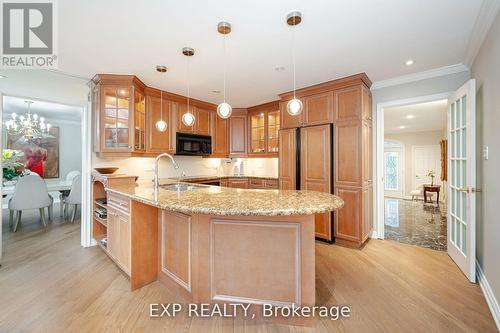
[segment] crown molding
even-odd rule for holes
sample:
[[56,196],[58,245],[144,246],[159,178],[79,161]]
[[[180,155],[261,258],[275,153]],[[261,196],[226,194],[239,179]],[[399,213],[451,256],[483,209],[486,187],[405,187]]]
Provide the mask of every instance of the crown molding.
[[500,0],[484,0],[481,6],[468,42],[466,52],[465,51],[464,63],[469,67],[471,67],[495,19],[500,9]]
[[373,90],[394,86],[408,83],[428,79],[447,75],[469,71],[469,67],[463,64],[454,64],[456,65],[451,65],[433,69],[401,76],[385,80],[374,82],[371,88]]

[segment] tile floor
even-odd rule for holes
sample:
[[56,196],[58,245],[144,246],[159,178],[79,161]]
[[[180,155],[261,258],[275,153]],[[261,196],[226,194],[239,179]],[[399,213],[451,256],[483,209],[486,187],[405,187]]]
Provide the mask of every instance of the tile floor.
[[434,203],[428,203],[424,204],[423,201],[417,201],[389,198],[385,198],[385,238],[397,241],[403,243],[410,244],[442,251],[446,251],[447,226],[446,223],[446,205],[442,203],[439,207]]

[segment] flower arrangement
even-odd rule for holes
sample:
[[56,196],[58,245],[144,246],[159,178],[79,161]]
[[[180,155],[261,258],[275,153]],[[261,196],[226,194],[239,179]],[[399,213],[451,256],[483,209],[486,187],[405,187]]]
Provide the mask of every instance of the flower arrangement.
[[21,161],[21,159],[24,155],[23,151],[7,149],[3,149],[2,154],[2,159],[3,179],[7,181],[11,181],[18,177],[23,175],[24,171],[24,165]]
[[435,172],[434,170],[429,170],[427,174],[427,177],[431,177],[431,186],[435,185],[434,184]]

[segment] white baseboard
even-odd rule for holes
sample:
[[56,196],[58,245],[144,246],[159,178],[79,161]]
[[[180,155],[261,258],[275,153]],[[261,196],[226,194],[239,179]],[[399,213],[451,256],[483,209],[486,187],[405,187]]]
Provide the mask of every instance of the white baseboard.
[[477,260],[476,261],[476,270],[479,284],[482,290],[495,322],[498,330],[500,331],[500,307],[498,302],[486,278],[482,269]]

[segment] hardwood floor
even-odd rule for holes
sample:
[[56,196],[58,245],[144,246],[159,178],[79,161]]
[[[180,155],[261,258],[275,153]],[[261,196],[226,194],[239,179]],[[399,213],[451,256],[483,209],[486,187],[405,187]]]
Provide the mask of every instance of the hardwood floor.
[[180,301],[157,282],[130,293],[128,279],[98,247],[86,248],[79,247],[80,225],[55,221],[46,231],[34,223],[32,228],[24,227],[14,234],[8,232],[4,236],[4,259],[0,274],[0,332],[297,332],[497,332],[494,322],[478,285],[470,284],[445,253],[390,241],[371,241],[360,251],[317,242],[316,269],[317,305],[350,305],[352,313],[351,318],[334,321],[327,319],[318,319],[312,328],[272,324],[261,319],[225,318],[189,318],[185,315],[169,318],[149,319],[149,303],[167,303]]

